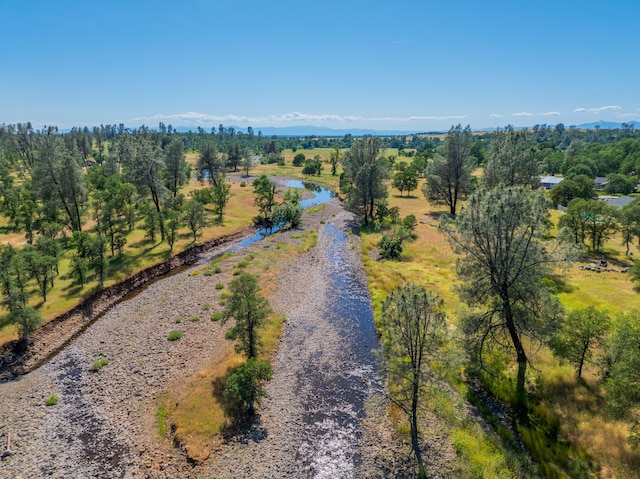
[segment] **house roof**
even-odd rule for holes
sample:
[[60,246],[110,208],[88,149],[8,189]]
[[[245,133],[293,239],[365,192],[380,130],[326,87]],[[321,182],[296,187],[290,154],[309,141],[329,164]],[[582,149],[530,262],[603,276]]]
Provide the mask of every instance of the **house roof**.
[[606,177],[595,177],[594,182],[595,180],[596,185],[600,186],[604,186],[608,184],[608,181]]
[[623,195],[625,196],[599,196],[598,199],[604,201],[608,204],[614,206],[618,208],[622,208],[632,202],[634,198],[629,196]]
[[559,184],[564,179],[563,177],[549,176],[540,176],[540,182],[543,184]]

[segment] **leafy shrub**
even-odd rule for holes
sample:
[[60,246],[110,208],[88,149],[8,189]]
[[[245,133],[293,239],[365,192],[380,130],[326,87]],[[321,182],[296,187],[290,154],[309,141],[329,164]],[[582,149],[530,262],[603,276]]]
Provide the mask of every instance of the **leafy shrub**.
[[59,398],[57,394],[53,394],[46,399],[45,404],[47,406],[51,406],[55,405],[59,402]]
[[323,167],[321,160],[306,160],[303,168],[302,173],[308,175],[315,175],[319,176]]
[[182,322],[182,318],[179,317],[175,319],[175,323],[180,323]]
[[189,321],[194,322],[199,321],[199,317],[196,315],[189,317]]
[[93,362],[92,371],[97,371],[109,364],[109,359],[105,357],[103,357]]
[[243,260],[237,263],[236,267],[240,269],[242,269],[248,266],[249,265],[249,261],[245,259],[243,259]]
[[220,290],[224,288],[224,284],[222,283],[218,283],[215,285],[215,289],[218,290]]
[[210,319],[212,320],[210,321],[219,321],[223,319],[224,315],[225,314],[221,311],[219,311],[212,314]]
[[170,341],[174,341],[178,340],[183,337],[184,332],[175,330],[169,333],[167,339]]
[[247,183],[245,181],[241,181],[239,186],[242,187],[246,187]]
[[293,228],[298,226],[300,224],[303,210],[299,204],[285,203],[275,207],[270,218],[273,224],[286,226],[288,225]]
[[293,166],[297,166],[298,167],[303,165],[306,159],[304,153],[298,153],[293,159],[293,163],[292,161]]
[[202,307],[202,308],[204,311],[208,311],[210,309],[211,305],[208,303],[204,303]]

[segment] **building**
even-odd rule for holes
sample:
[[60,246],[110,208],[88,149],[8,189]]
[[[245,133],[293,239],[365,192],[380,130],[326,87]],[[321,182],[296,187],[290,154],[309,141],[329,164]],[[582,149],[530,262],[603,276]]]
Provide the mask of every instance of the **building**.
[[598,197],[599,200],[604,201],[608,204],[616,207],[620,209],[632,202],[635,198],[626,195],[622,196],[603,196]]
[[550,189],[558,185],[564,179],[563,177],[549,176],[540,176],[540,185],[546,189]]

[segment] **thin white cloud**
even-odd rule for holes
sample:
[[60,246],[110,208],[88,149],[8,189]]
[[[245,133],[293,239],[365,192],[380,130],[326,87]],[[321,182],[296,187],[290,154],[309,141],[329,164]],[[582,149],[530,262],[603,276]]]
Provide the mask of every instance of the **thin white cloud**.
[[[519,117],[527,117],[548,116],[557,116],[561,115],[561,113],[556,111],[552,111],[540,113],[535,113],[523,111],[524,112],[520,112],[514,113],[510,116]],[[500,117],[503,115],[498,115],[500,116],[495,116],[496,117]],[[491,117],[494,117],[494,115],[491,115]]]
[[610,105],[606,106],[591,108],[578,108],[574,109],[574,112],[585,112],[596,113],[604,111],[613,110],[619,110],[623,107],[621,107],[617,105]]
[[640,113],[626,113],[622,114],[619,114],[616,116],[624,118],[633,117],[640,117]]
[[315,122],[322,121],[345,122],[367,121],[384,122],[402,122],[434,120],[466,119],[467,115],[429,116],[387,117],[367,117],[331,114],[311,114],[295,112],[279,115],[257,116],[229,115],[212,115],[204,113],[190,112],[175,114],[159,114],[151,116],[133,118],[129,121],[164,121],[181,122],[193,124],[209,124],[213,122],[232,123],[248,123],[256,125],[263,124],[273,124],[295,122]]
[[501,118],[505,115],[500,114],[497,114],[495,113],[490,115],[490,118]]

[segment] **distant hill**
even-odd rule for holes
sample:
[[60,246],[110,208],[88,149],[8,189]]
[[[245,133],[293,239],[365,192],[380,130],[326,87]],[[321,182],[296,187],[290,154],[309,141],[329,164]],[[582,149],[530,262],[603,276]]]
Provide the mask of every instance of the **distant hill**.
[[[597,127],[604,129],[618,129],[622,127],[622,123],[604,121],[600,120],[595,122],[581,124],[576,126],[577,128],[584,129],[593,129]],[[623,122],[631,126],[635,129],[640,127],[640,122],[636,121],[632,121],[628,122]]]

